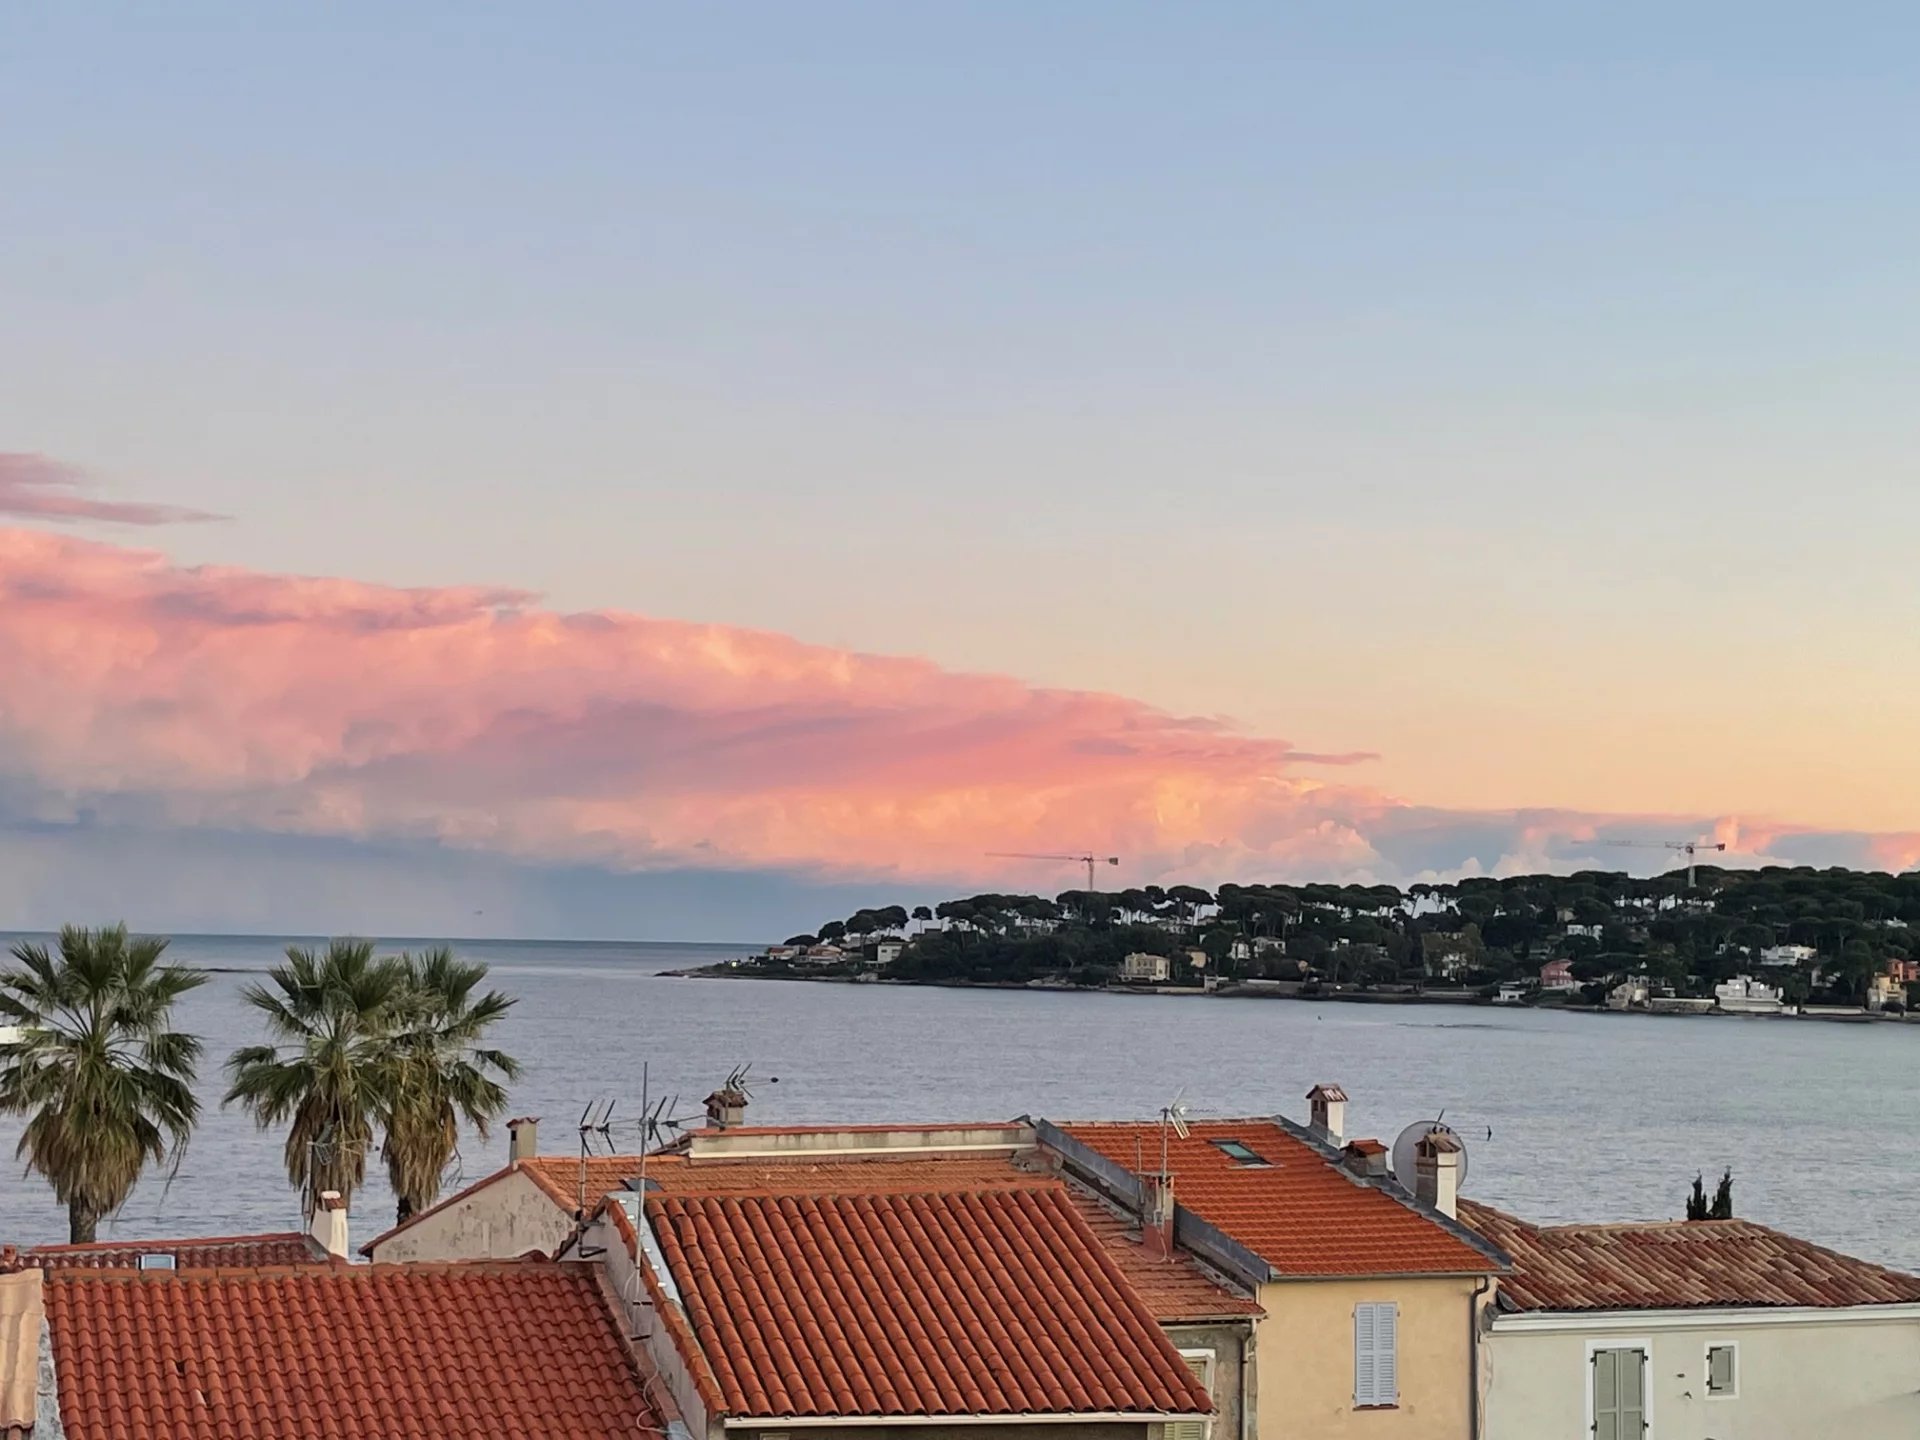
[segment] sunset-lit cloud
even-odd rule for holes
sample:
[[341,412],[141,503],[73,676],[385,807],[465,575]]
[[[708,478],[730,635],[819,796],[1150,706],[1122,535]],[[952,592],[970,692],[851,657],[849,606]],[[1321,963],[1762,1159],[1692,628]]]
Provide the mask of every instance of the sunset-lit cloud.
[[154,503],[103,500],[87,495],[88,483],[79,471],[39,455],[0,452],[0,518],[61,522],[89,521],[144,526],[205,522],[227,518],[188,508]]
[[1173,715],[1117,695],[1043,688],[1005,677],[951,672],[924,660],[861,655],[765,632],[612,613],[556,613],[521,591],[488,586],[405,589],[171,563],[164,555],[34,529],[0,530],[0,815],[32,824],[163,827],[431,845],[520,861],[621,870],[707,869],[800,871],[832,879],[965,879],[1049,890],[1073,884],[1075,870],[987,859],[987,852],[1093,848],[1125,857],[1124,881],[1314,878],[1397,881],[1542,868],[1662,868],[1668,857],[1602,843],[1711,833],[1728,842],[1731,863],[1854,852],[1856,860],[1907,864],[1920,850],[1914,836],[1829,836],[1732,817],[1612,817],[1551,811],[1477,812],[1421,808],[1365,784],[1365,754],[1308,753],[1216,718]]

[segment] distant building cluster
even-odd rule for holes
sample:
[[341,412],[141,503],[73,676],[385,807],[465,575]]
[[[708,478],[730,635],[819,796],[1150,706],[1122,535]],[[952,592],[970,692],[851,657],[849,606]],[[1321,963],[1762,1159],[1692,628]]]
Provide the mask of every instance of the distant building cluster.
[[931,907],[869,909],[768,949],[749,963],[764,969],[818,978],[1175,989],[1236,994],[1330,994],[1471,999],[1681,1012],[1903,1015],[1920,990],[1920,877],[1809,870],[1732,871],[1702,866],[1649,880],[1602,872],[1485,878],[1410,887],[1317,885],[1150,886],[1117,892],[1067,891],[1055,897],[983,893]]

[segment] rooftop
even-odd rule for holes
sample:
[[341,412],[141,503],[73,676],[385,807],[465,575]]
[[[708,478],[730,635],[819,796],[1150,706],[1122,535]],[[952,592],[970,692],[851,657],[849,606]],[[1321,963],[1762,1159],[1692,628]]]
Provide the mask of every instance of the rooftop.
[[[1414,1203],[1394,1186],[1364,1182],[1340,1165],[1334,1152],[1319,1147],[1283,1120],[1265,1119],[1187,1121],[1187,1136],[1165,1135],[1176,1203],[1263,1259],[1279,1278],[1308,1278],[1352,1275],[1493,1274],[1504,1268],[1496,1252],[1465,1229]],[[1073,1140],[1133,1172],[1150,1158],[1157,1164],[1164,1136],[1158,1122],[1065,1123],[1057,1127]]]
[[765,1192],[669,1190],[648,1200],[649,1218],[731,1416],[755,1418],[1209,1413],[1208,1400],[1059,1180],[1031,1176],[1023,1183],[941,1189],[884,1184],[856,1193],[808,1193],[783,1184]]
[[142,1260],[152,1257],[171,1258],[175,1269],[193,1269],[336,1264],[319,1243],[301,1231],[241,1236],[96,1242],[32,1247],[18,1253],[20,1264],[48,1270],[89,1269],[140,1269]]
[[47,1275],[44,1298],[56,1356],[60,1413],[70,1440],[235,1440],[241,1437],[402,1434],[421,1440],[540,1434],[631,1439],[638,1432],[661,1429],[591,1266],[509,1262],[426,1266],[303,1266],[254,1270],[151,1272],[76,1268]]
[[[796,1156],[787,1160],[691,1160],[678,1155],[650,1157],[646,1172],[650,1190],[667,1195],[791,1194],[860,1195],[973,1192],[1025,1189],[1053,1180],[1052,1165],[1025,1156],[965,1156],[837,1158]],[[1265,1313],[1257,1303],[1209,1277],[1192,1257],[1181,1252],[1163,1261],[1148,1256],[1135,1225],[1082,1188],[1067,1183],[1065,1191],[1094,1236],[1159,1323],[1240,1319]]]
[[1538,1227],[1485,1205],[1462,1200],[1460,1219],[1511,1255],[1515,1269],[1500,1282],[1501,1307],[1508,1312],[1761,1307],[1842,1307],[1920,1302],[1920,1279],[1859,1260],[1748,1221],[1691,1221]]

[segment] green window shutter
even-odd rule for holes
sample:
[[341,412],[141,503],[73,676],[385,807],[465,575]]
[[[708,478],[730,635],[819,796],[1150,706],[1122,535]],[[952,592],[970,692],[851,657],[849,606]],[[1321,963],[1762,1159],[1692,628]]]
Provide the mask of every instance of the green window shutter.
[[1622,1351],[1619,1365],[1620,1397],[1619,1408],[1622,1440],[1642,1440],[1646,1430],[1645,1408],[1646,1355],[1638,1350]]
[[1638,1350],[1598,1350],[1592,1356],[1593,1416],[1592,1434],[1595,1440],[1643,1440],[1645,1433],[1645,1354]]
[[1592,1356],[1593,1413],[1594,1420],[1592,1429],[1594,1440],[1623,1440],[1618,1407],[1618,1363],[1620,1351],[1595,1351]]
[[1735,1365],[1735,1349],[1731,1346],[1715,1346],[1708,1349],[1708,1393],[1729,1395],[1734,1393],[1737,1381]]

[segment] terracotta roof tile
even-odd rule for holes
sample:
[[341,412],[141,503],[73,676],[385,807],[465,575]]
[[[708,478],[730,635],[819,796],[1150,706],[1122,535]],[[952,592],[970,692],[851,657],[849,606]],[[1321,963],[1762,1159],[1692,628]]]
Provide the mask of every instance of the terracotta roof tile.
[[31,1247],[21,1253],[22,1264],[44,1269],[138,1269],[142,1256],[172,1256],[178,1269],[340,1264],[315,1241],[300,1231],[247,1236],[135,1240]]
[[1920,1302],[1920,1278],[1889,1270],[1743,1220],[1536,1227],[1490,1207],[1463,1200],[1460,1218],[1511,1255],[1515,1269],[1500,1282],[1501,1307],[1509,1311],[1716,1308],[1784,1306],[1835,1307]]
[[406,1435],[412,1440],[464,1440],[473,1436],[630,1437],[660,1425],[590,1266],[509,1263],[457,1266],[301,1267],[247,1271],[138,1272],[83,1269],[53,1272],[46,1278],[45,1303],[54,1342],[61,1415],[69,1440],[244,1440],[323,1435]]
[[[1416,1208],[1395,1191],[1358,1180],[1326,1154],[1274,1119],[1188,1121],[1188,1137],[1168,1136],[1175,1202],[1261,1257],[1281,1276],[1304,1277],[1385,1274],[1474,1274],[1499,1272],[1502,1264],[1436,1216]],[[1158,1123],[1061,1124],[1069,1137],[1130,1170],[1142,1155],[1158,1156],[1162,1138]],[[1237,1162],[1219,1143],[1236,1141],[1250,1149],[1264,1164]]]
[[[1053,1175],[1052,1168],[1026,1151],[1025,1157],[952,1155],[906,1157],[746,1159],[689,1160],[681,1156],[652,1156],[646,1165],[650,1188],[665,1194],[900,1194],[1029,1188]],[[1070,1185],[1068,1191],[1093,1233],[1156,1318],[1162,1324],[1263,1315],[1260,1305],[1210,1278],[1192,1258],[1182,1253],[1164,1261],[1148,1257],[1135,1227],[1085,1191]]]
[[1025,1185],[950,1192],[921,1190],[832,1195],[801,1193],[668,1193],[650,1198],[647,1213],[732,1414],[740,1417],[932,1416],[1100,1413],[1189,1414],[1210,1411],[1210,1402],[1092,1232],[1060,1181],[1029,1179]]
[[43,1277],[37,1270],[0,1274],[0,1440],[18,1434],[29,1434],[37,1419],[38,1351],[43,1319]]
[[[652,1193],[675,1195],[781,1194],[864,1195],[1024,1189],[1054,1177],[1050,1166],[1034,1160],[1030,1150],[1023,1159],[1012,1155],[839,1158],[731,1159],[692,1160],[680,1155],[650,1156],[646,1173]],[[1165,1261],[1147,1257],[1134,1225],[1076,1186],[1067,1189],[1094,1235],[1159,1322],[1176,1323],[1263,1315],[1259,1304],[1209,1277],[1191,1257],[1181,1253]]]
[[1071,1185],[1068,1191],[1093,1233],[1158,1322],[1164,1325],[1263,1317],[1266,1311],[1255,1301],[1212,1279],[1191,1256],[1181,1251],[1163,1260],[1150,1254],[1140,1241],[1139,1232],[1132,1221],[1117,1214],[1095,1197]]

